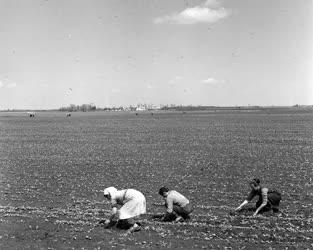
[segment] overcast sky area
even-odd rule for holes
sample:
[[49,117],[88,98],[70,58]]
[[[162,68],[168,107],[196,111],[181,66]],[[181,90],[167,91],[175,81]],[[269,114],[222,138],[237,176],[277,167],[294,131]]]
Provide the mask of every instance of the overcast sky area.
[[139,103],[153,104],[202,105],[227,106],[232,105],[313,105],[313,0],[222,0],[189,0],[42,0],[0,0],[0,109],[52,109],[75,104],[93,103],[99,107],[124,106],[135,105]]

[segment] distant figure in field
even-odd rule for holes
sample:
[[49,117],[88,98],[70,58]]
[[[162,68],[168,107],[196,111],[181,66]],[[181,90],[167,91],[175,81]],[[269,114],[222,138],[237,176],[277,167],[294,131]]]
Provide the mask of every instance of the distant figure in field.
[[169,190],[167,187],[163,187],[159,189],[159,194],[163,197],[165,201],[166,213],[162,219],[164,221],[183,221],[189,219],[190,219],[190,214],[193,210],[192,206],[190,204],[189,200],[184,196],[178,192],[174,190]]
[[66,117],[67,115],[67,117],[71,117],[71,113],[67,113]]
[[[105,227],[108,228],[115,226],[121,229],[129,229],[129,232],[133,232],[138,231],[141,229],[140,223],[135,221],[139,216],[146,213],[146,200],[144,195],[140,192],[134,189],[130,189],[118,190],[114,187],[109,187],[104,190],[104,197],[111,201],[112,209],[112,214],[110,218],[105,221]],[[120,209],[116,209],[119,204],[121,207]]]
[[239,211],[240,210],[247,204],[252,201],[252,199],[256,196],[260,197],[256,203],[256,209],[253,215],[254,216],[255,216],[259,213],[265,212],[268,211],[273,210],[274,213],[279,212],[279,204],[281,200],[281,194],[277,191],[271,191],[267,188],[261,186],[260,184],[260,180],[256,178],[251,181],[250,182],[249,184],[252,190],[251,191],[246,200],[239,206],[235,209],[235,211]]

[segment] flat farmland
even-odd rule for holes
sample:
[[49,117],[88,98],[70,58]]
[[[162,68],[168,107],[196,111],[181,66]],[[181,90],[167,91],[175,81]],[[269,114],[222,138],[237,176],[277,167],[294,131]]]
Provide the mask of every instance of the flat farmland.
[[[60,112],[39,112],[34,119],[22,113],[0,113],[0,249],[137,249],[141,248],[160,249],[257,249],[308,249],[313,247],[313,112],[233,112],[159,112],[149,113],[104,112],[74,113],[69,117]],[[108,217],[110,209],[108,202],[103,200],[102,191],[107,186],[114,186],[119,189],[134,188],[141,191],[147,198],[147,215],[142,218],[143,230],[126,236],[124,231],[104,229],[97,224],[99,220]],[[258,176],[265,187],[282,191],[281,215],[268,214],[252,217],[252,211],[233,216],[228,213],[243,201],[249,192],[248,180]],[[157,189],[164,185],[182,192],[194,205],[195,209],[190,221],[182,223],[163,223],[151,217],[164,212],[162,207],[154,205],[163,203]]]

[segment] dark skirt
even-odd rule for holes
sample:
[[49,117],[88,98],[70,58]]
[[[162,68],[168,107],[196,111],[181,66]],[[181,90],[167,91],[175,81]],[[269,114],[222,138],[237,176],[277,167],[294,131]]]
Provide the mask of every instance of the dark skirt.
[[116,225],[117,228],[126,230],[129,229],[136,223],[134,219],[132,218],[128,218],[130,219],[123,219],[118,221]]
[[[268,201],[265,207],[263,207],[262,212],[265,211],[271,210],[272,209],[274,211],[278,211],[280,202],[281,200],[281,194],[277,191],[269,191],[267,196],[268,200]],[[260,198],[256,203],[256,207],[257,209],[261,205],[263,201],[261,197]]]

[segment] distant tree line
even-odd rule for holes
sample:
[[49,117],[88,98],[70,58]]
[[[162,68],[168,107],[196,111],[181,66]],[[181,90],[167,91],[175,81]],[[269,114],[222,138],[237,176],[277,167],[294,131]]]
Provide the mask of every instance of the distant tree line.
[[63,107],[59,108],[59,111],[73,112],[78,111],[86,112],[93,111],[132,111],[153,110],[176,111],[212,111],[239,110],[243,111],[248,110],[260,110],[265,111],[271,109],[306,108],[313,108],[313,106],[303,105],[295,105],[291,107],[265,106],[224,106],[205,106],[197,105],[199,106],[187,105],[181,105],[169,104],[157,106],[150,104],[138,104],[135,106],[130,105],[126,107],[121,106],[117,106],[100,108],[93,104],[85,104],[79,105],[71,104],[67,107]]
[[181,105],[177,105],[172,104],[168,105],[163,105],[161,108],[161,110],[165,110],[182,111],[203,111],[222,110],[256,110],[263,109],[263,107],[257,106],[228,106],[230,107],[224,106],[205,106],[197,105],[199,106],[187,105],[188,106]]
[[95,105],[91,104],[87,104],[77,105],[71,104],[67,107],[62,107],[59,109],[60,111],[73,112],[80,111],[84,112],[91,111],[96,111],[97,109],[97,107]]
[[80,111],[86,112],[91,111],[135,111],[139,109],[144,110],[148,110],[159,109],[152,105],[144,104],[138,104],[137,106],[133,106],[131,105],[127,107],[119,106],[108,107],[100,108],[93,104],[85,104],[79,105],[71,104],[68,106],[59,108],[59,111],[71,112]]
[[68,106],[59,108],[59,111],[72,112],[80,111],[84,112],[95,111],[136,111],[137,108],[133,106],[125,107],[121,106],[115,107],[116,106],[110,107],[100,108],[93,104],[85,104],[79,105],[71,104]]

